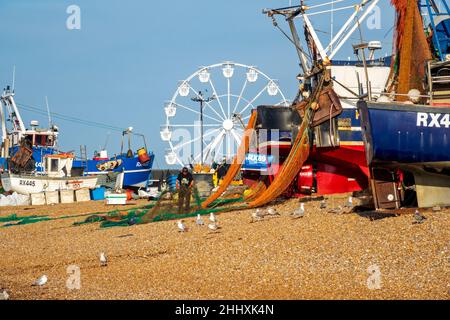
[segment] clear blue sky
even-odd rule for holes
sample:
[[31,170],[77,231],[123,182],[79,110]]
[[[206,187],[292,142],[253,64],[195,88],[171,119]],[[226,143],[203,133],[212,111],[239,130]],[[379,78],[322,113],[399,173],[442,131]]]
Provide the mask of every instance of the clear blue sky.
[[[44,96],[48,95],[51,111],[121,127],[133,126],[137,131],[145,134],[150,147],[156,154],[160,165],[164,166],[164,151],[168,146],[159,139],[160,126],[165,120],[163,103],[171,98],[176,89],[177,81],[185,78],[201,66],[228,60],[257,66],[271,77],[276,78],[287,97],[291,99],[295,95],[297,86],[295,78],[299,70],[294,48],[272,25],[271,20],[261,13],[262,8],[288,5],[290,1],[262,0],[186,0],[164,1],[133,0],[129,1],[109,0],[1,0],[0,5],[0,36],[2,40],[0,52],[0,83],[3,87],[11,82],[13,65],[16,66],[16,101],[45,109]],[[55,119],[61,131],[60,145],[63,150],[79,150],[79,144],[87,145],[89,155],[104,143],[108,130]],[[382,10],[382,21],[381,30],[363,30],[366,40],[379,39],[386,42],[384,52],[391,52],[391,32],[387,35],[393,24],[393,12],[387,0],[382,0],[380,6]],[[81,30],[67,30],[66,25],[66,7],[76,3],[81,9]],[[118,152],[120,145],[120,133],[112,132],[108,146],[110,152]],[[315,26],[322,30],[329,30],[329,16],[325,15],[313,19]],[[23,110],[22,114],[27,124],[34,118],[44,124],[48,123],[46,117]],[[352,54],[349,45],[337,57],[345,59]],[[336,29],[344,20],[338,14],[335,19]],[[280,26],[287,30],[287,24],[279,17]],[[326,1],[305,1],[311,5]]]

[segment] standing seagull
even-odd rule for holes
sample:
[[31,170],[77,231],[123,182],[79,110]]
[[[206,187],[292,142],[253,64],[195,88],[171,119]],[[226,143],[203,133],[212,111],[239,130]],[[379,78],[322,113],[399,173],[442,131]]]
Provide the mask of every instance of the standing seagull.
[[419,212],[419,210],[416,210],[414,214],[414,217],[413,224],[419,224],[423,223],[426,218],[426,217]]
[[178,226],[179,232],[186,232],[187,230],[186,226],[184,225],[183,220],[179,220],[177,224]]
[[197,214],[196,223],[199,227],[200,226],[204,225],[204,222],[200,215],[201,214]]
[[296,209],[292,214],[293,218],[300,218],[304,217],[305,211],[304,207],[304,203],[300,203],[300,208]]
[[217,219],[214,213],[212,212],[211,211],[209,219],[212,223],[216,223],[217,221]]
[[102,266],[107,266],[107,261],[108,263],[107,259],[108,261],[107,257],[104,252],[101,252],[99,257],[100,263],[101,266],[104,267]]
[[3,290],[2,294],[1,292],[0,295],[0,301],[5,300],[9,300],[9,295],[6,290]]
[[44,275],[40,277],[31,285],[34,286],[42,286],[46,284],[48,280],[48,279],[46,275]]

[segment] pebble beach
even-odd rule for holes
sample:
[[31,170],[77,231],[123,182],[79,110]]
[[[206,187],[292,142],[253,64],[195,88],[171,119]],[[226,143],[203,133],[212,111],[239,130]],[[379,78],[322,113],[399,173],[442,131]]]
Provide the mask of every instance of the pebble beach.
[[[0,217],[36,215],[67,218],[6,227],[0,222],[0,289],[7,291],[12,299],[262,299],[450,299],[450,209],[440,211],[422,210],[427,219],[421,224],[413,224],[413,210],[404,209],[395,214],[372,212],[329,212],[344,199],[327,200],[327,208],[320,209],[319,201],[305,202],[305,217],[294,220],[290,215],[299,204],[299,199],[291,199],[270,205],[281,214],[252,223],[251,214],[254,209],[226,212],[217,215],[219,230],[212,232],[206,226],[197,226],[194,218],[183,219],[188,232],[179,232],[175,220],[136,225],[128,227],[100,228],[98,223],[73,225],[87,218],[79,215],[112,210],[102,202],[93,202],[33,207],[1,207]],[[68,288],[67,283],[74,265],[80,274],[79,288]],[[139,200],[131,204],[113,209],[124,210],[147,205],[147,201]],[[32,286],[33,281],[45,274],[49,281],[43,286]],[[100,266],[99,253],[104,251],[108,258],[108,266]]]

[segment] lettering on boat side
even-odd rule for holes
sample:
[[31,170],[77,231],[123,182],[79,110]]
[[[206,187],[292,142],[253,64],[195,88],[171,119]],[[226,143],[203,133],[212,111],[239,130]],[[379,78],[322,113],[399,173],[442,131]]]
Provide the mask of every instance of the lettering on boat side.
[[19,185],[28,186],[33,186],[34,188],[35,184],[35,181],[29,180],[19,180]]
[[418,113],[417,114],[417,119],[416,126],[421,127],[430,127],[443,128],[441,127],[449,128],[450,126],[450,114],[432,113],[426,113],[420,112]]

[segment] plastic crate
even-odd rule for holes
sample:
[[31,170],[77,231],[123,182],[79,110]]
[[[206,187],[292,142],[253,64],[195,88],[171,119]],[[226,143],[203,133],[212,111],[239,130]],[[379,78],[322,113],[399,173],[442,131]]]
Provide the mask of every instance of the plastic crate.
[[60,190],[60,202],[63,203],[73,203],[74,201],[74,190]]
[[85,188],[74,191],[76,192],[75,193],[75,196],[76,202],[86,202],[91,200],[89,189]]
[[58,204],[59,202],[59,195],[58,191],[47,191],[45,192],[45,196],[46,204],[49,205],[54,204]]
[[46,195],[43,192],[39,193],[31,194],[31,205],[45,205],[46,201],[45,196]]
[[105,198],[105,193],[106,189],[104,187],[100,187],[95,189],[90,190],[91,195],[91,199],[94,200],[104,200]]
[[125,205],[127,200],[127,194],[108,194],[106,197],[106,204],[109,205]]

